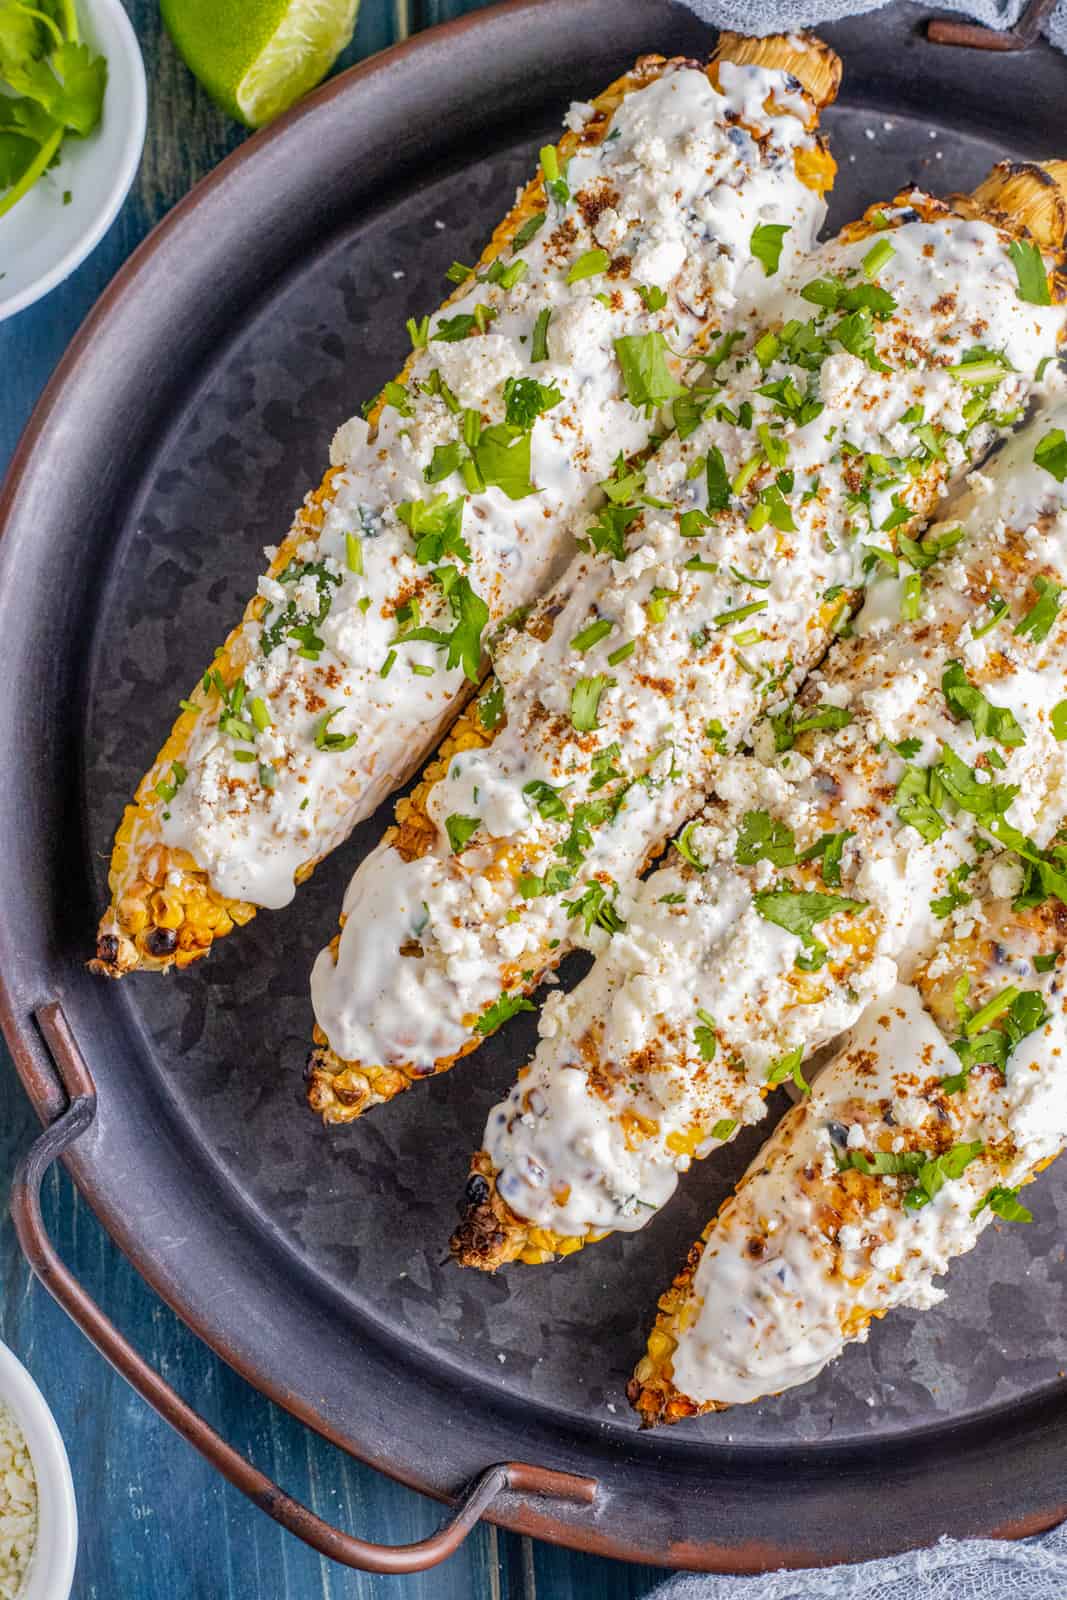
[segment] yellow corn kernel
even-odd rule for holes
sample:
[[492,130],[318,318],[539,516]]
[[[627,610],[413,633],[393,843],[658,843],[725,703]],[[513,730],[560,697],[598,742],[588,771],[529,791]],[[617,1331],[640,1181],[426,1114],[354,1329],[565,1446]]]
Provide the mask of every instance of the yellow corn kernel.
[[152,897],[151,905],[154,921],[159,928],[175,929],[181,927],[184,917],[183,906],[177,897],[164,891],[157,891]]
[[794,169],[799,181],[812,191],[820,195],[827,193],[832,188],[836,172],[836,163],[828,151],[820,147],[797,150],[794,157]]

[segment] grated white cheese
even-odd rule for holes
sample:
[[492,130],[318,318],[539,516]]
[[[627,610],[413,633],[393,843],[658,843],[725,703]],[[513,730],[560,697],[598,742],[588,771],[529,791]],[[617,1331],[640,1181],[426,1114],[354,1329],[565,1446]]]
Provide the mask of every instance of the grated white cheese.
[[0,1600],[17,1600],[34,1550],[37,1534],[37,1491],[34,1470],[25,1438],[16,1420],[7,1408],[0,1404]]

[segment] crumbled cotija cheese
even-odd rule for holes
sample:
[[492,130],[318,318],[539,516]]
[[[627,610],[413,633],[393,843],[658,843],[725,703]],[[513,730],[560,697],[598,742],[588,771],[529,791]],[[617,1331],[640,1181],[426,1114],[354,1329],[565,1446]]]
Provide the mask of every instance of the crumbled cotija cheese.
[[35,1545],[37,1529],[37,1495],[34,1471],[25,1438],[11,1412],[0,1404],[0,1600],[14,1600],[19,1593]]

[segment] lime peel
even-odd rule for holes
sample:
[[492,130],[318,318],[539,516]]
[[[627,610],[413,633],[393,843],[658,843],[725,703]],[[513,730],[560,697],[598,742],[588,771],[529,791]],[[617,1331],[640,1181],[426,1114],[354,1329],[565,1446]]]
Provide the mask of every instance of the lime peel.
[[214,100],[233,117],[254,129],[272,121],[320,81],[352,37],[360,0],[162,0],[163,19],[184,61]]

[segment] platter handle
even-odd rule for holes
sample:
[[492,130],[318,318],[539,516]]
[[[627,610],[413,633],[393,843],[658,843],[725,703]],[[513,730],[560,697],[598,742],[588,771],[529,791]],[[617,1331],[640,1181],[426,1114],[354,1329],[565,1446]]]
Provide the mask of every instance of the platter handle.
[[427,1539],[397,1547],[368,1542],[333,1526],[284,1491],[236,1450],[153,1369],[123,1336],[61,1260],[47,1232],[41,1208],[41,1183],[52,1164],[90,1128],[96,1113],[96,1087],[59,1002],[52,1001],[35,1012],[39,1028],[57,1066],[66,1096],[66,1109],[60,1110],[54,1082],[33,1085],[36,1104],[56,1114],[19,1163],[12,1186],[11,1212],[20,1245],[35,1275],[102,1355],[142,1398],[233,1485],[280,1525],[320,1553],[348,1567],[374,1572],[398,1574],[425,1570],[451,1556],[500,1494],[509,1491],[590,1506],[595,1502],[597,1480],[518,1461],[499,1463],[487,1467],[462,1494],[452,1517]]

